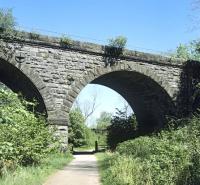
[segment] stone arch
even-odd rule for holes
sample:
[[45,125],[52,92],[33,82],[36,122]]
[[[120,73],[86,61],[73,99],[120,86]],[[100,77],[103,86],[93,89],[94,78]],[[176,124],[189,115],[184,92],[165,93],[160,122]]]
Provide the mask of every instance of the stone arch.
[[[75,81],[63,102],[63,108],[69,111],[75,99],[83,88],[90,83],[95,83],[109,87],[116,91],[124,97],[129,103],[133,109],[140,124],[141,129],[144,133],[152,131],[152,129],[158,129],[163,126],[163,124],[165,121],[166,115],[175,115],[176,109],[173,99],[174,100],[176,95],[176,91],[162,76],[158,76],[155,71],[150,71],[145,67],[141,65],[134,63],[131,64],[127,63],[119,63],[112,66],[96,68],[90,71],[79,81]],[[122,78],[127,80],[132,79],[133,83],[129,85],[134,85],[138,87],[128,87],[129,82],[126,82],[126,88],[121,85],[114,87],[117,83],[116,78],[120,79],[120,74]],[[141,91],[143,90],[145,85],[151,87],[146,91],[147,95]],[[147,117],[143,118],[142,114],[146,113]],[[110,79],[106,83],[106,78]],[[156,108],[155,112],[151,108]],[[141,83],[145,82],[144,87]],[[133,91],[137,91],[134,95]],[[147,98],[149,102],[145,102]],[[151,123],[147,124],[148,120]],[[111,85],[113,80],[113,85]],[[155,107],[158,106],[159,108]],[[133,105],[136,104],[136,106]],[[151,118],[148,118],[150,116]]]
[[48,88],[40,77],[38,73],[32,69],[26,64],[22,64],[17,62],[14,57],[8,60],[4,57],[0,56],[0,81],[1,81],[15,92],[21,92],[23,96],[29,100],[32,100],[33,98],[37,100],[39,104],[37,107],[38,111],[46,114],[47,118],[50,111],[53,109],[52,106],[52,98],[50,92]]

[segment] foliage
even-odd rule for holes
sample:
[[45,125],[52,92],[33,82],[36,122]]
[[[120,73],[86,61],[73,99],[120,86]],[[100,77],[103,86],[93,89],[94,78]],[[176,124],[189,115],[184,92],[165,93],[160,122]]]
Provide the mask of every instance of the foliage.
[[117,115],[113,117],[111,121],[111,125],[108,128],[107,143],[111,150],[115,149],[118,143],[122,142],[135,137],[136,136],[137,122],[135,116],[136,115],[129,116],[127,119],[126,114],[126,113],[122,111],[118,110],[118,111]]
[[158,134],[155,134],[151,136],[143,136],[136,139],[124,142],[119,144],[114,154],[106,156],[100,162],[104,168],[102,174],[102,180],[104,185],[112,184],[113,185],[125,185],[129,184],[140,185],[170,185],[195,185],[200,184],[200,118],[194,117],[191,119],[174,121],[173,125],[166,130],[162,131]]
[[89,146],[94,145],[94,141],[96,140],[96,136],[95,136],[94,132],[91,131],[85,124],[85,119],[83,115],[80,110],[80,109],[77,108],[70,111],[69,117],[70,121],[69,130],[69,135],[68,140],[70,145],[71,143],[74,147],[78,147],[86,145]]
[[110,127],[112,117],[111,113],[105,112],[101,112],[100,117],[96,120],[95,131],[97,139],[99,145],[107,145],[107,129],[109,125]]
[[3,29],[7,30],[14,29],[14,28],[16,24],[15,19],[12,14],[12,9],[0,9],[0,28]]
[[39,39],[39,34],[36,32],[30,32],[29,34],[29,38],[33,40],[35,40]]
[[19,32],[14,31],[14,29],[17,23],[16,24],[15,18],[12,13],[12,9],[0,9],[0,38],[4,37],[7,38],[18,37],[20,36]]
[[42,185],[50,174],[54,173],[56,170],[61,169],[71,161],[73,157],[72,156],[70,153],[53,153],[51,154],[50,154],[46,157],[42,159],[41,164],[37,166],[22,167],[18,167],[14,172],[12,171],[7,172],[4,176],[0,178],[0,185]]
[[[45,155],[51,152],[54,148],[54,144],[55,140],[52,133],[48,128],[46,124],[45,119],[38,115],[38,117],[35,116],[34,113],[28,111],[27,107],[33,106],[35,105],[24,100],[20,100],[16,94],[8,90],[0,89],[0,173],[2,173],[9,168],[13,168],[18,165],[25,165],[38,164]],[[51,145],[53,147],[48,147]]]
[[72,39],[71,38],[66,36],[62,36],[60,39],[60,46],[63,47],[70,47],[73,43]]
[[75,109],[71,111],[70,112],[69,117],[70,123],[68,132],[69,130],[69,135],[68,140],[69,144],[71,144],[75,147],[79,147],[86,144],[86,139],[84,131],[84,118],[80,110],[79,109]]
[[96,133],[86,126],[85,127],[86,141],[86,146],[93,147],[94,147],[95,141],[97,140],[97,136]]
[[109,45],[111,47],[121,48],[125,48],[127,42],[127,38],[123,36],[118,36],[115,38],[108,39]]
[[177,48],[175,52],[175,53],[172,54],[172,57],[181,58],[181,59],[190,60],[195,60],[200,61],[200,42],[199,40],[195,40],[193,41],[188,44],[180,44]]
[[100,117],[97,119],[96,124],[96,129],[98,130],[102,130],[107,129],[107,127],[111,124],[112,114],[107,112],[101,112]]

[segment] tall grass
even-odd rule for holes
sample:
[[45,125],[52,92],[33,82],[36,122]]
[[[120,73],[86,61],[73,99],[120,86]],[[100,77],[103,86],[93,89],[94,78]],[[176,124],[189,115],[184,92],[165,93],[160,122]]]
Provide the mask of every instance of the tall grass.
[[101,174],[102,184],[105,185],[200,185],[200,118],[194,118],[186,121],[176,122],[176,124],[181,125],[177,128],[173,127],[170,129],[163,131],[158,134],[150,136],[145,136],[119,144],[115,152],[111,154],[98,154],[99,163]]
[[14,171],[8,171],[5,175],[0,178],[0,185],[42,185],[48,177],[51,174],[57,170],[61,169],[66,165],[72,160],[72,155],[68,153],[67,154],[55,153],[57,154],[52,154],[47,157],[48,158],[43,159],[42,163],[41,164],[37,166],[19,167]]

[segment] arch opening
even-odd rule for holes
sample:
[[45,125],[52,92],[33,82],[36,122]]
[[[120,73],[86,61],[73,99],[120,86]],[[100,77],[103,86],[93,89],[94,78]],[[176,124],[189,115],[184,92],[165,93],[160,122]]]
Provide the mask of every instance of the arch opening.
[[47,117],[47,112],[45,104],[43,99],[39,91],[31,80],[23,73],[18,68],[1,58],[0,59],[0,82],[4,84],[13,91],[13,92],[22,94],[22,95],[26,100],[31,101],[35,100],[37,103],[35,110],[35,111],[46,115]]
[[133,71],[122,71],[113,71],[102,75],[96,78],[89,83],[103,85],[112,89],[120,94],[129,104],[133,110],[136,116],[138,123],[138,128],[140,133],[143,134],[150,133],[156,130],[160,129],[165,125],[167,116],[171,116],[175,115],[175,106],[171,98],[165,90],[157,83],[149,77],[137,72]]
[[113,116],[120,111],[123,112],[126,117],[130,116],[134,113],[132,109],[126,100],[117,92],[110,88],[103,85],[95,84],[87,84],[81,91],[76,98],[71,109],[72,110],[78,108],[86,119],[86,124],[89,126],[95,126],[97,121],[103,113],[107,113]]

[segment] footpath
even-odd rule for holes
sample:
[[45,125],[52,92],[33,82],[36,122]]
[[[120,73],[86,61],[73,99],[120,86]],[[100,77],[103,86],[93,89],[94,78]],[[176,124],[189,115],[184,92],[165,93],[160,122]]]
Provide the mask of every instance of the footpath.
[[81,154],[77,155],[74,155],[75,158],[73,159],[71,163],[67,165],[64,169],[57,171],[56,173],[49,177],[49,179],[42,185],[100,185],[100,180],[98,170],[97,161],[95,155],[91,154]]

